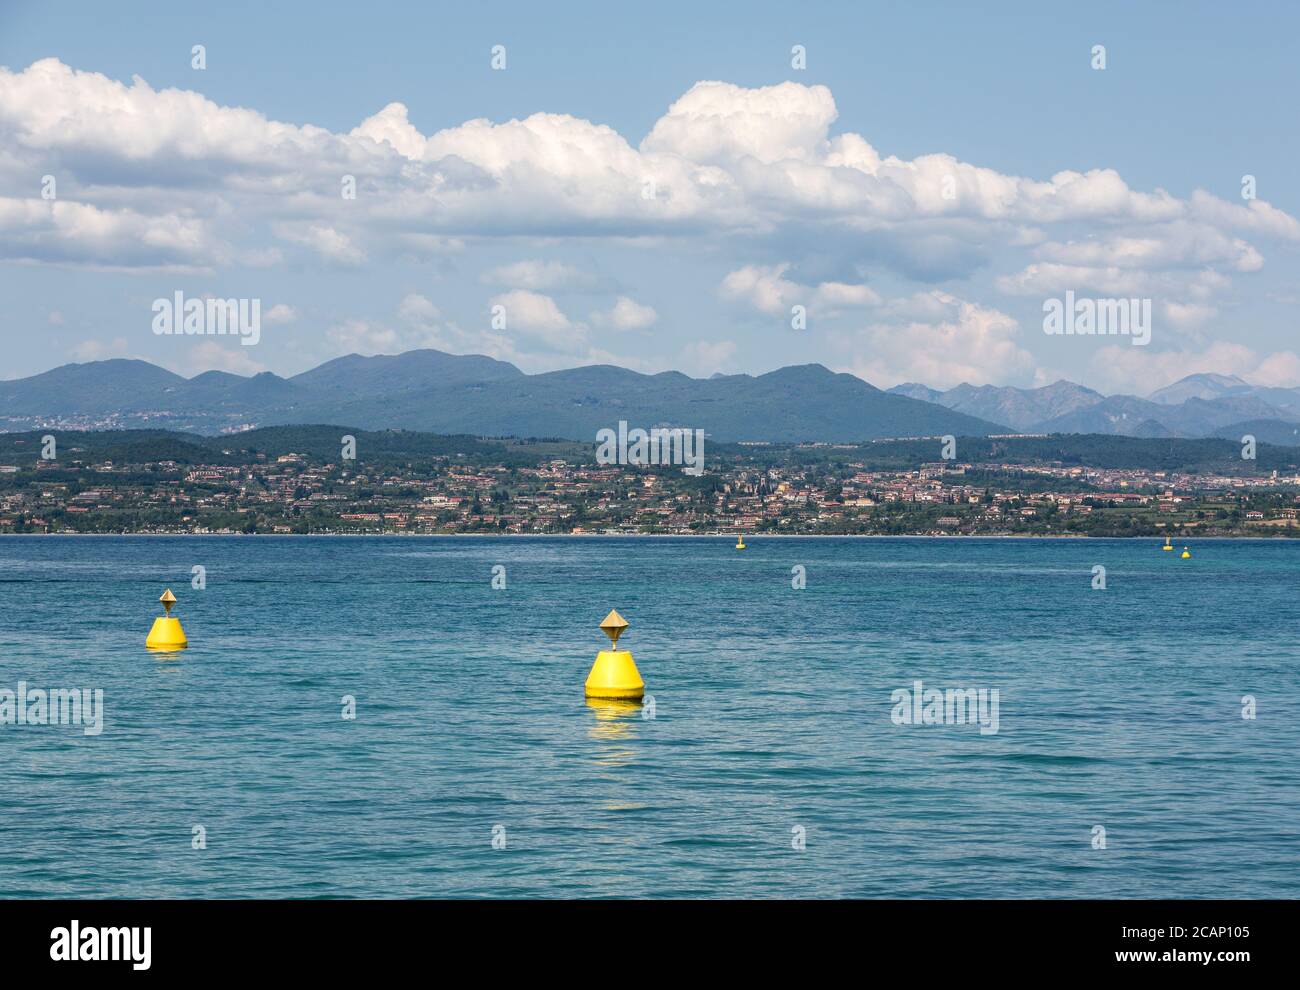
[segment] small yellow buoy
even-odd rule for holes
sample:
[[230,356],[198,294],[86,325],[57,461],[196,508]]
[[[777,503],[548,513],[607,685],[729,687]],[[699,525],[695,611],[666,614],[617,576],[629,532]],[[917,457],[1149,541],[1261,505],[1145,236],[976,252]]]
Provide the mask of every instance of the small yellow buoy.
[[642,698],[644,691],[644,683],[629,651],[616,649],[618,639],[629,625],[616,610],[612,610],[599,626],[610,639],[612,649],[599,651],[585,684],[585,695],[589,698],[621,699],[634,700]]
[[189,644],[178,618],[170,617],[170,610],[177,600],[171,590],[167,588],[159,600],[163,604],[166,615],[156,618],[146,641],[146,648],[169,650],[184,649]]
[[746,545],[743,540],[743,534],[738,534],[738,540],[736,545],[736,549],[740,549],[742,550],[746,548]]
[[1182,559],[1186,559],[1191,557],[1188,547],[1184,547],[1181,557]]

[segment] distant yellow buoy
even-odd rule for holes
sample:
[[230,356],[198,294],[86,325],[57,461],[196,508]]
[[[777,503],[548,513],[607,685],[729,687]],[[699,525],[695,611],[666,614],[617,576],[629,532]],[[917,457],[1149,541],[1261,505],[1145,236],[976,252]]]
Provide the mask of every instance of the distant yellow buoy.
[[585,696],[591,698],[638,700],[644,695],[644,683],[629,651],[616,649],[618,639],[629,625],[616,610],[611,610],[599,627],[611,640],[611,649],[599,651],[585,684]]
[[1164,546],[1161,548],[1165,551],[1173,551],[1174,548],[1169,537],[1167,536]]
[[1184,547],[1181,557],[1182,559],[1186,559],[1191,557],[1190,550],[1186,547]]
[[736,549],[745,549],[746,545],[743,540],[743,534],[738,534],[738,540],[736,545]]
[[159,600],[163,604],[166,615],[156,618],[146,641],[146,648],[166,650],[179,650],[187,647],[188,641],[178,618],[170,617],[170,610],[177,600],[171,590],[167,588]]

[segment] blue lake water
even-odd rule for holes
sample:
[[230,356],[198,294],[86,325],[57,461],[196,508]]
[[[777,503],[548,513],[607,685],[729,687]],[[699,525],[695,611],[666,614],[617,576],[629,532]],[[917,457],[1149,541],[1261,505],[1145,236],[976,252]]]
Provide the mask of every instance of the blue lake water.
[[[752,539],[744,552],[713,538],[0,538],[0,686],[103,688],[106,720],[98,737],[74,726],[0,725],[0,897],[1300,897],[1300,544],[1283,541],[1198,541],[1188,561],[1145,540]],[[586,704],[581,686],[604,637],[596,627],[612,606],[632,623],[621,643],[635,653],[655,714]],[[1000,726],[894,724],[890,693],[920,680],[935,688],[998,688]],[[178,654],[152,654],[142,646],[165,586],[174,589],[191,648]],[[206,567],[207,589],[191,588],[193,565]],[[1092,590],[1093,565],[1106,567],[1106,590]],[[341,718],[343,695],[356,697],[356,719]],[[807,588],[791,588],[793,566],[806,568]],[[496,564],[506,567],[506,590],[490,586]],[[1242,718],[1243,695],[1256,698],[1257,718]],[[206,829],[206,849],[192,849],[193,827]]]

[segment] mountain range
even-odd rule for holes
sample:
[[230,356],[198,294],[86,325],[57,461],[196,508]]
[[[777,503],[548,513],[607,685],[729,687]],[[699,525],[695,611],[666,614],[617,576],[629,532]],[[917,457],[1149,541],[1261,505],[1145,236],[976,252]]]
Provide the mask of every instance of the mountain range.
[[838,442],[917,436],[1076,433],[1147,437],[1240,437],[1248,432],[1266,442],[1300,446],[1300,388],[1257,387],[1234,376],[1197,373],[1145,396],[1102,394],[1066,380],[1035,389],[963,384],[943,391],[912,382],[883,391],[858,378],[814,364],[786,367],[758,376],[739,374],[697,379],[678,372],[644,374],[613,366],[591,366],[531,375],[506,362],[479,355],[457,355],[427,349],[380,356],[345,355],[287,379],[268,372],[247,377],[213,370],[188,379],[142,360],[117,359],[65,365],[28,378],[0,381],[0,431],[54,427],[88,429],[154,428],[213,434],[266,426],[333,422],[367,430],[404,429],[437,433],[593,440],[598,431],[626,420],[630,427],[665,425],[701,428],[715,441]]
[[851,441],[892,437],[989,434],[1007,431],[1000,425],[944,406],[882,391],[851,375],[832,372],[820,365],[789,366],[763,375],[726,375],[697,380],[675,371],[648,375],[613,366],[591,366],[528,376],[511,364],[479,355],[459,356],[432,350],[419,350],[391,356],[346,355],[288,379],[267,372],[247,377],[212,370],[188,379],[144,361],[121,359],[66,365],[29,378],[0,382],[0,428],[13,431],[51,426],[87,429],[154,428],[213,434],[256,426],[331,423],[368,430],[403,429],[436,433],[594,440],[599,430],[627,421],[630,428],[667,425],[704,430],[714,441]]
[[1101,434],[1141,437],[1219,437],[1238,439],[1248,433],[1265,442],[1300,446],[1300,388],[1256,387],[1235,376],[1206,373],[1191,375],[1142,397],[1121,394],[1109,396],[1063,379],[1045,387],[1029,389],[962,384],[944,391],[915,383],[902,384],[889,391],[1004,424],[1019,432]]

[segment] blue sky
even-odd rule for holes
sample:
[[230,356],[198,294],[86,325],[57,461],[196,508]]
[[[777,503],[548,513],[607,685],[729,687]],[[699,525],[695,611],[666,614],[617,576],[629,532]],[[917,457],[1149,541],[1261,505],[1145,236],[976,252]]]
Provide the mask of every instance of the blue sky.
[[[1297,12],[1289,4],[998,4],[993,12],[968,4],[562,4],[561,13],[533,4],[226,4],[203,10],[168,4],[41,3],[7,0],[0,16],[0,278],[6,379],[76,360],[137,356],[188,374],[213,368],[293,374],[344,352],[388,353],[419,346],[492,354],[534,371],[598,362],[703,375],[817,361],[885,386],[908,380],[1033,385],[1064,376],[1109,391],[1145,392],[1194,371],[1232,372],[1265,384],[1300,385],[1294,342],[1300,298],[1300,196],[1294,182]],[[260,342],[153,334],[151,302],[175,293],[261,299],[265,323]],[[1134,347],[1126,337],[1046,336],[1042,305],[1065,294],[1152,300],[1152,343]],[[344,173],[358,177],[357,200],[338,195]],[[205,45],[207,68],[191,68],[192,45]],[[490,68],[492,46],[505,45],[506,69]],[[1106,69],[1091,68],[1093,45],[1106,46]],[[791,46],[804,45],[807,68],[791,67]],[[805,307],[807,329],[791,328],[792,306]],[[42,199],[42,176],[56,177],[57,197]],[[1255,176],[1257,200],[1241,198],[1246,174]]]

